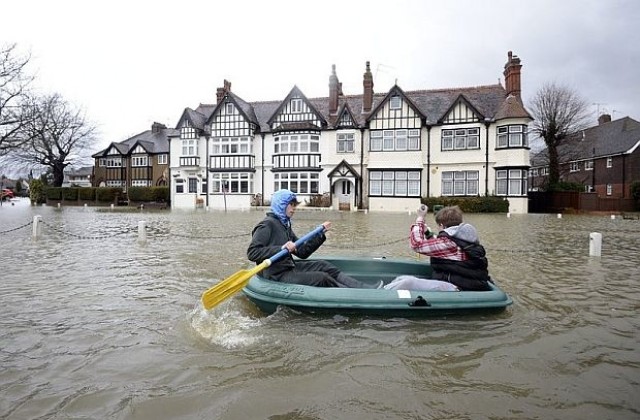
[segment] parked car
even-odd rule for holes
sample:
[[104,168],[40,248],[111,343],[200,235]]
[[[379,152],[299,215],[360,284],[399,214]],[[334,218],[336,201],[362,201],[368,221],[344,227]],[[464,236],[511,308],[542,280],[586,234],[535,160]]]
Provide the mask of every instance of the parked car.
[[14,198],[14,194],[12,190],[5,188],[4,190],[3,188],[0,197],[0,199],[4,200],[8,200]]

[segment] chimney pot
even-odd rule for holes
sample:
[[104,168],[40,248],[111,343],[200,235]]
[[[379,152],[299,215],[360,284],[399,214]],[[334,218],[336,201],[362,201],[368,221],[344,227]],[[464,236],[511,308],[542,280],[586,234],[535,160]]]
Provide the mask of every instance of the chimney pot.
[[609,114],[602,114],[598,119],[598,121],[599,125],[600,125],[611,122],[611,115]]

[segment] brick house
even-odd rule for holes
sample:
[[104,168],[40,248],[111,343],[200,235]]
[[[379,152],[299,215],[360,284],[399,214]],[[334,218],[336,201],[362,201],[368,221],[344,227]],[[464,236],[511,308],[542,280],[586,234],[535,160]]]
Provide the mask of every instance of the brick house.
[[[640,181],[640,123],[630,117],[626,117],[612,121],[610,115],[604,114],[599,117],[598,124],[574,134],[566,139],[558,149],[560,160],[560,177],[561,181],[583,184],[585,192],[595,192],[598,197],[619,198],[631,198],[631,184],[635,181]],[[530,189],[534,191],[544,186],[548,175],[548,160],[544,150],[532,157],[529,178]]]
[[151,128],[124,141],[110,144],[107,148],[92,155],[95,160],[93,186],[98,187],[121,187],[126,192],[128,187],[135,186],[169,186],[168,165],[169,159],[168,155],[169,151],[168,137],[174,134],[175,130],[169,129],[163,124],[154,122]]

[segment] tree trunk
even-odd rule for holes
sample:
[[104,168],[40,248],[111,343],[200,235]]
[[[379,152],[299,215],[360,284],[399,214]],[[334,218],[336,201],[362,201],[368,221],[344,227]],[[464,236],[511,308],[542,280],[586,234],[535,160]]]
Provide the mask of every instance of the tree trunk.
[[556,146],[552,142],[548,142],[549,168],[549,186],[554,186],[559,182],[560,176],[559,165],[558,152]]
[[63,165],[54,165],[53,167],[52,165],[53,183],[53,187],[61,187],[63,183],[64,179],[64,170],[65,166]]

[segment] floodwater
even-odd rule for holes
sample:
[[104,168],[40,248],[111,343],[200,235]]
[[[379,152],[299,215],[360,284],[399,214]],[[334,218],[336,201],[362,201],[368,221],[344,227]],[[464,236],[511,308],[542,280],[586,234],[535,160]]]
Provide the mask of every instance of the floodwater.
[[[275,419],[640,419],[640,221],[602,216],[512,215],[468,215],[466,219],[477,226],[488,252],[491,275],[515,302],[502,314],[426,319],[379,318],[302,315],[286,309],[266,317],[239,292],[208,313],[199,305],[200,294],[221,279],[250,266],[245,257],[251,227],[264,216],[264,209],[241,212],[155,211],[62,207],[32,207],[26,200],[0,206],[0,419]],[[417,258],[407,246],[408,227],[414,216],[400,213],[350,213],[299,209],[293,226],[300,236],[327,219],[334,223],[320,254]],[[589,233],[603,234],[602,257],[589,257]],[[41,215],[42,235],[33,240],[33,218]],[[140,221],[146,225],[146,242],[139,235]]]

